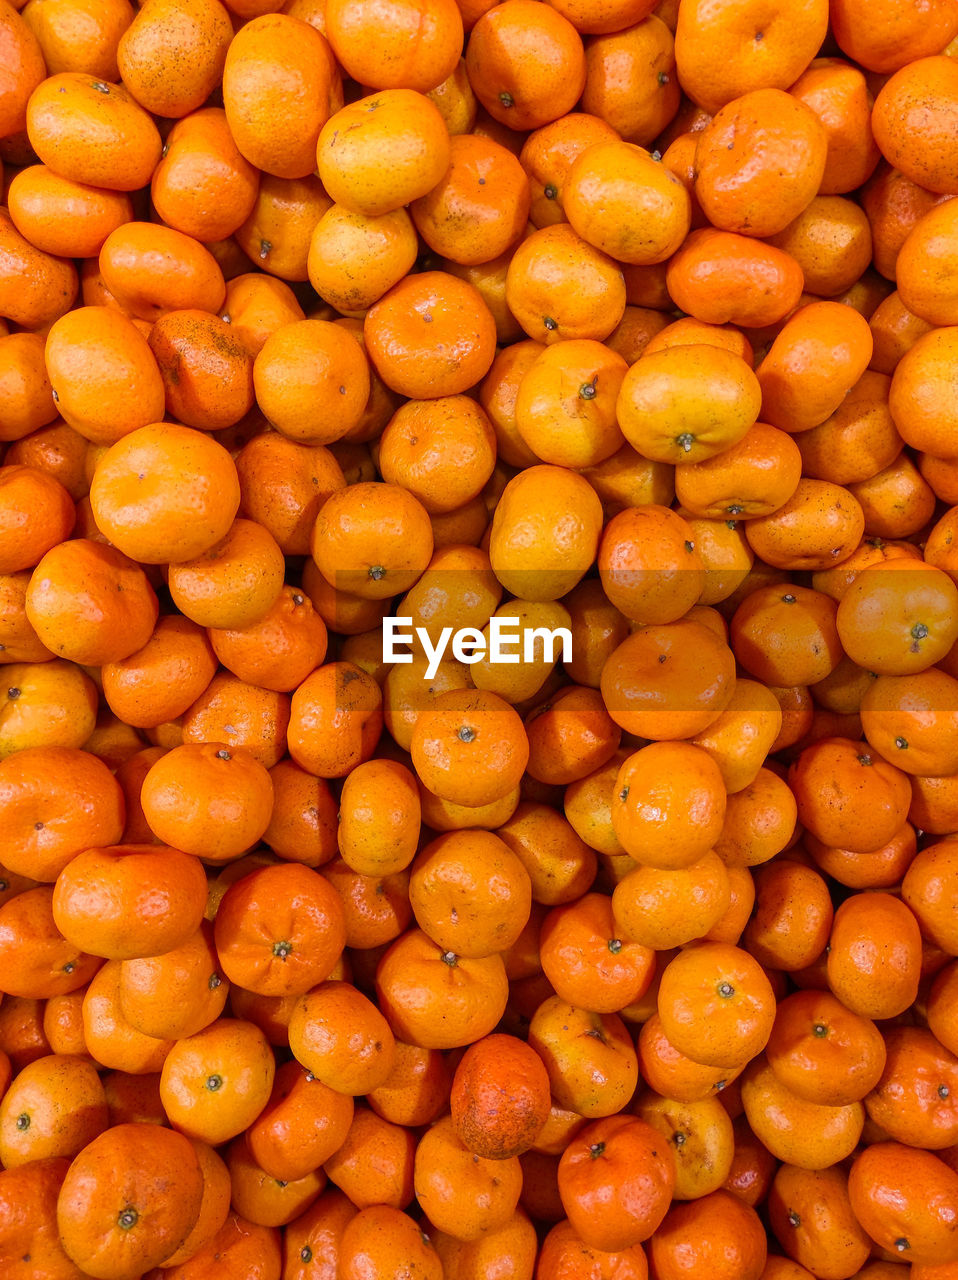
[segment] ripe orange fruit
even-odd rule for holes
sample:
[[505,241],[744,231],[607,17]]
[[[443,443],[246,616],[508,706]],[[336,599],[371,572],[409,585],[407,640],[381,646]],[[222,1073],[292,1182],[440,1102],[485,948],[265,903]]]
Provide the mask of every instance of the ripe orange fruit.
[[[330,115],[333,66],[324,37],[309,24],[283,14],[265,13],[253,17],[229,43],[222,72],[223,99],[227,122],[241,154],[255,167],[282,179],[300,179],[312,174],[315,166],[315,149],[320,130]],[[296,94],[298,106],[294,114],[290,109],[290,90]]]
[[91,953],[118,960],[161,954],[185,942],[199,926],[205,905],[206,879],[200,861],[191,855],[163,846],[120,845],[86,849],[76,855],[57,876],[53,901],[54,917],[64,936]]
[[573,24],[557,8],[534,9],[529,0],[506,0],[508,6],[484,13],[471,31],[466,57],[466,69],[475,95],[493,118],[513,130],[536,129],[564,115],[577,103],[585,83],[585,56],[582,42]]
[[696,1061],[712,1066],[730,1066],[755,1056],[767,1043],[774,1022],[775,1002],[771,986],[759,963],[738,947],[720,943],[700,942],[679,953],[664,970],[658,996],[658,1010],[664,1032],[679,1051]]
[[116,1277],[165,1262],[180,1246],[197,1221],[203,1196],[203,1172],[195,1149],[184,1135],[154,1125],[122,1124],[106,1130],[88,1144],[70,1166],[57,1198],[56,1220],[64,1250],[81,1271],[91,1267]]
[[214,923],[215,943],[226,977],[248,990],[267,996],[301,995],[330,976],[343,948],[345,931],[341,904],[337,894],[323,877],[308,867],[295,863],[281,863],[256,869],[229,885],[219,904]]
[[450,152],[449,135],[439,110],[427,97],[411,88],[389,88],[341,108],[324,123],[319,133],[315,161],[322,184],[334,202],[351,212],[371,217],[387,214],[428,193],[438,183],[447,169]]
[[634,1116],[621,1115],[602,1119],[580,1131],[562,1154],[558,1172],[561,1203],[573,1227],[587,1244],[607,1252],[626,1249],[651,1237],[665,1216],[675,1183],[675,1163],[661,1134],[644,1121]]
[[767,1254],[767,1241],[758,1213],[724,1187],[700,1199],[674,1205],[650,1243],[649,1252],[661,1280],[678,1280],[689,1273],[687,1259],[694,1259],[693,1265],[706,1268],[709,1273],[724,1280],[739,1277],[743,1280],[758,1280],[764,1273]]
[[164,423],[141,427],[113,445],[98,465],[91,487],[91,505],[99,528],[120,550],[143,563],[166,563],[189,560],[209,550],[226,534],[238,509],[240,494],[236,469],[227,451],[212,438],[185,426]]

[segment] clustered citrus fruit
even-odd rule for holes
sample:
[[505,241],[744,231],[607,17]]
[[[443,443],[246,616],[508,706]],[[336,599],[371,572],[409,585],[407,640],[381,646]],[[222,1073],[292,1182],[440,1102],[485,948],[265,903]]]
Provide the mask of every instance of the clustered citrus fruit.
[[[957,1280],[958,1235],[958,0],[43,0],[0,1],[0,1278],[23,1280]],[[489,645],[510,624],[524,660],[502,663]],[[384,649],[386,620],[405,619],[409,639]]]

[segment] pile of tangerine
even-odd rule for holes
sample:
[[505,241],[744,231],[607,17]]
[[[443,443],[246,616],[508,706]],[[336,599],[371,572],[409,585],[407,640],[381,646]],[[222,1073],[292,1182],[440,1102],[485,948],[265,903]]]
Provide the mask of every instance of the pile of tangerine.
[[[0,1275],[13,1280],[950,1280],[958,1274],[958,338],[958,3],[943,0],[225,0],[0,0],[0,885]],[[519,664],[428,652],[451,632],[491,633],[492,619],[512,619],[533,650]],[[383,659],[386,617],[420,629],[401,662]],[[561,660],[545,633],[570,636]]]

